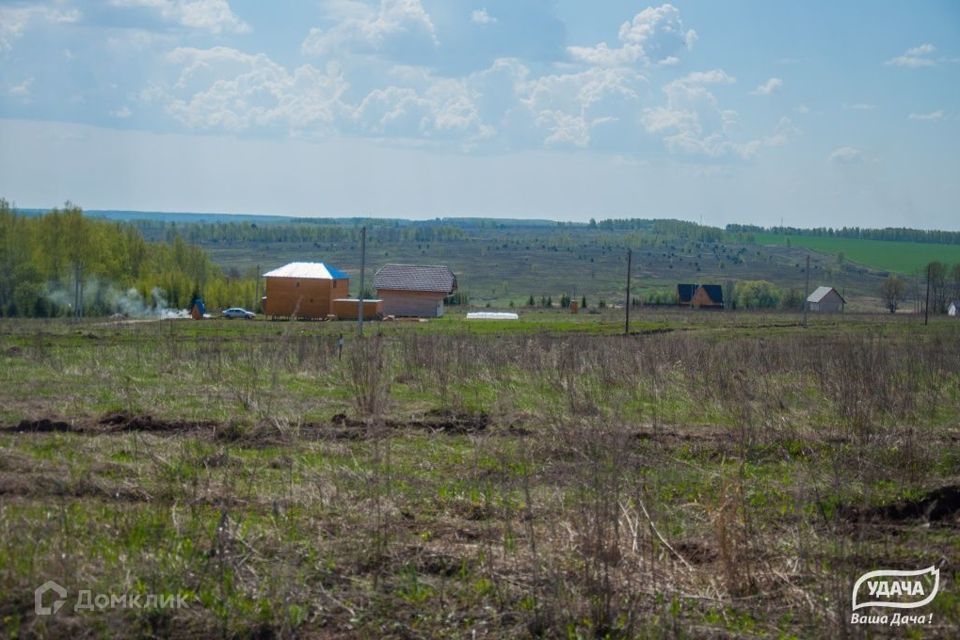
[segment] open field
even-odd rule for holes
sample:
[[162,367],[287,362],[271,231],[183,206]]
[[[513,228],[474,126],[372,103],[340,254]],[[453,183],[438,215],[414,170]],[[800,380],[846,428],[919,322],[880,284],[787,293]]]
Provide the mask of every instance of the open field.
[[[454,316],[430,323],[370,323],[362,341],[347,323],[187,321],[131,322],[0,321],[0,621],[8,636],[109,637],[131,626],[144,636],[198,637],[753,637],[798,638],[876,635],[951,637],[960,623],[960,534],[960,324],[941,317],[926,328],[911,316],[813,316],[807,329],[788,314],[645,312],[625,338],[618,312],[596,317],[537,312],[516,323],[466,322]],[[850,626],[850,588],[857,575],[878,568],[920,569],[945,560],[931,624],[912,629]],[[33,589],[50,578],[76,593],[183,595],[187,607],[74,610],[74,598],[54,617],[35,616]],[[342,360],[335,346],[340,332],[347,338]]]
[[949,264],[960,263],[960,245],[939,244],[912,242],[900,242],[836,237],[794,236],[768,233],[766,234],[755,234],[756,244],[768,246],[787,246],[804,247],[836,258],[840,253],[847,260],[875,269],[911,275],[922,273],[927,264],[932,261],[940,261]]

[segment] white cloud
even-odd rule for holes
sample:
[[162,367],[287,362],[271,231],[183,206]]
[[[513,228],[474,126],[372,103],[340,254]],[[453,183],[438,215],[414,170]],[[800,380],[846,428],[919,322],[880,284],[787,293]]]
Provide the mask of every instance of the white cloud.
[[365,4],[349,0],[339,5],[338,23],[330,29],[311,28],[301,47],[302,53],[320,56],[345,48],[366,52],[373,52],[383,49],[392,39],[412,37],[425,38],[435,47],[439,43],[433,22],[419,0],[382,0],[377,11]]
[[757,86],[751,93],[751,95],[768,96],[777,91],[783,84],[782,78],[772,77],[765,82]]
[[33,4],[29,5],[0,6],[0,53],[12,49],[14,42],[21,37],[28,26],[33,22],[43,22],[55,24],[76,23],[81,17],[80,11],[75,9],[59,9],[40,4]]
[[844,110],[863,111],[871,111],[875,109],[876,105],[869,103],[855,103],[853,104],[843,104],[842,107]]
[[792,139],[800,135],[800,130],[795,126],[790,118],[783,116],[779,121],[774,131],[771,135],[767,136],[762,139],[762,144],[768,146],[781,146],[786,144]]
[[215,34],[226,32],[241,34],[251,32],[251,27],[232,12],[227,0],[109,0],[113,6],[124,7],[144,7],[158,12],[162,19],[190,28],[209,32]]
[[168,61],[183,67],[177,82],[170,91],[156,89],[144,99],[163,99],[170,114],[191,128],[220,128],[236,131],[257,127],[279,126],[292,131],[330,131],[345,107],[341,99],[348,86],[337,66],[331,63],[323,72],[310,65],[299,66],[292,73],[263,54],[248,54],[225,46],[209,49],[178,48],[168,54]]
[[118,109],[112,110],[108,113],[113,117],[120,119],[125,119],[130,117],[133,113],[128,107],[124,105]]
[[497,22],[497,19],[489,14],[486,8],[480,8],[482,9],[472,10],[470,18],[472,23],[482,25],[489,25]]
[[934,122],[938,122],[944,119],[946,115],[943,110],[938,110],[928,113],[913,113],[909,114],[908,119],[913,120]]
[[842,146],[833,150],[828,157],[828,162],[840,165],[852,165],[861,164],[865,161],[863,153],[860,149],[850,146]]
[[885,64],[889,65],[915,68],[935,65],[936,61],[929,56],[935,52],[936,47],[928,42],[919,46],[908,49],[903,55],[895,57],[887,61]]
[[25,101],[29,101],[31,96],[31,88],[34,81],[33,77],[27,78],[19,84],[11,86],[8,88],[7,92],[10,96],[18,98]]
[[601,66],[619,66],[639,63],[644,64],[672,60],[664,64],[673,64],[673,53],[683,48],[691,49],[698,38],[696,32],[691,29],[687,30],[683,28],[678,9],[670,4],[664,4],[658,7],[648,7],[620,26],[618,37],[621,47],[610,47],[605,41],[592,46],[571,46],[567,48],[569,55],[579,62]]
[[437,78],[430,78],[430,83],[422,92],[412,88],[392,86],[371,91],[351,113],[350,117],[362,131],[379,135],[387,135],[399,138],[426,138],[433,139],[454,137],[470,143],[493,135],[493,129],[483,123],[472,93],[464,80]]
[[709,85],[722,85],[735,83],[735,78],[720,69],[690,73],[669,83],[662,88],[667,98],[666,105],[642,109],[640,121],[648,133],[661,136],[668,152],[679,155],[719,158],[731,156],[747,160],[752,158],[764,147],[781,146],[800,133],[788,117],[783,117],[770,135],[751,139],[737,139],[736,135],[740,129],[739,114],[733,110],[720,108],[717,98],[709,89]]
[[612,124],[632,115],[640,98],[639,88],[646,78],[629,69],[593,67],[583,72],[543,76],[520,84],[518,88],[521,104],[527,108],[534,117],[536,124],[547,133],[544,142],[547,146],[568,144],[577,147],[589,146],[593,129],[601,125]]

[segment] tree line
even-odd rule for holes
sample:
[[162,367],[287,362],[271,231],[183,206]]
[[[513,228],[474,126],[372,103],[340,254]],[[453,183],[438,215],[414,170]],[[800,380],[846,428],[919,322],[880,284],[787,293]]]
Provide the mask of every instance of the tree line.
[[832,227],[801,228],[782,226],[764,227],[755,225],[735,224],[729,224],[724,228],[728,233],[744,235],[760,233],[795,236],[828,237],[941,244],[960,244],[960,232],[952,231],[913,229],[909,228],[887,228],[877,229],[854,227],[830,228]]
[[[207,223],[182,223],[147,220],[137,220],[130,223],[149,237],[170,242],[179,237],[190,243],[202,244],[263,242],[268,243],[360,243],[360,226],[325,221],[319,222],[304,221],[268,223],[227,222]],[[422,243],[463,240],[467,237],[463,230],[447,225],[388,226],[382,225],[371,225],[367,231],[368,242],[389,243]]]
[[123,313],[130,315],[148,315],[164,309],[185,309],[199,293],[214,308],[243,304],[253,306],[256,288],[256,273],[232,277],[225,274],[202,249],[192,246],[177,234],[168,242],[148,242],[137,228],[127,223],[103,221],[84,216],[81,208],[68,203],[41,216],[27,216],[16,213],[5,199],[0,199],[0,316],[50,317]]

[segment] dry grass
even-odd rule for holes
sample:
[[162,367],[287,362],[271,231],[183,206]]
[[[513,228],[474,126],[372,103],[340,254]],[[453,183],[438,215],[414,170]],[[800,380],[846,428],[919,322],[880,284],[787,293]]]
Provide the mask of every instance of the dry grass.
[[[0,434],[0,617],[8,634],[25,636],[316,637],[858,637],[868,630],[849,625],[849,590],[857,575],[874,568],[922,568],[957,554],[958,511],[927,508],[924,495],[960,479],[959,331],[945,324],[928,333],[878,325],[869,331],[727,329],[715,319],[704,329],[635,337],[559,335],[488,336],[401,334],[352,342],[338,361],[331,335],[303,332],[291,325],[256,342],[245,335],[186,335],[155,330],[104,332],[94,339],[7,331],[6,391],[58,383],[61,394],[35,396],[10,422],[28,431],[38,425],[19,418],[65,418],[66,432]],[[32,589],[49,578],[76,590],[188,594],[190,609],[115,610],[36,617]],[[955,567],[948,563],[925,637],[948,637],[960,622]],[[88,377],[120,383],[86,398]],[[109,410],[126,412],[103,422]]]

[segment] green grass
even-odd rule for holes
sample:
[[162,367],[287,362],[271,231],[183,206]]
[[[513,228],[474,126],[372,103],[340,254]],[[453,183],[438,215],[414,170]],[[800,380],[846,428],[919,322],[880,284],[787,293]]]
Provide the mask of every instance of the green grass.
[[[361,347],[352,323],[185,321],[148,323],[0,321],[0,427],[15,426],[20,419],[58,418],[85,427],[85,433],[0,433],[0,634],[51,637],[528,637],[538,629],[546,636],[630,638],[725,636],[822,638],[843,636],[851,581],[865,571],[883,566],[922,567],[957,553],[953,523],[854,522],[842,509],[884,506],[955,482],[960,466],[955,440],[960,404],[960,364],[948,355],[960,344],[960,323],[937,317],[927,328],[914,318],[852,315],[812,318],[805,329],[796,314],[704,313],[646,309],[636,313],[635,335],[622,337],[622,309],[577,316],[543,309],[521,311],[521,321],[467,323],[458,312],[431,322],[370,323]],[[76,612],[69,605],[53,620],[34,616],[32,590],[47,579],[100,593],[185,594],[191,609]],[[386,395],[382,414],[367,426],[337,427],[333,414],[356,416],[351,376],[374,372]],[[115,409],[167,419],[210,419],[222,424],[170,432],[111,431],[97,420]],[[960,623],[956,570],[947,565],[929,637],[945,636]],[[434,408],[490,416],[487,428],[466,434],[414,424]],[[347,342],[342,361],[332,349],[340,332]]]
[[807,236],[788,236],[777,234],[755,234],[756,244],[767,245],[805,247],[821,253],[832,255],[839,261],[838,257],[841,253],[844,259],[879,270],[896,272],[911,275],[919,273],[930,261],[939,261],[949,264],[960,263],[960,245],[886,241],[862,239]]

